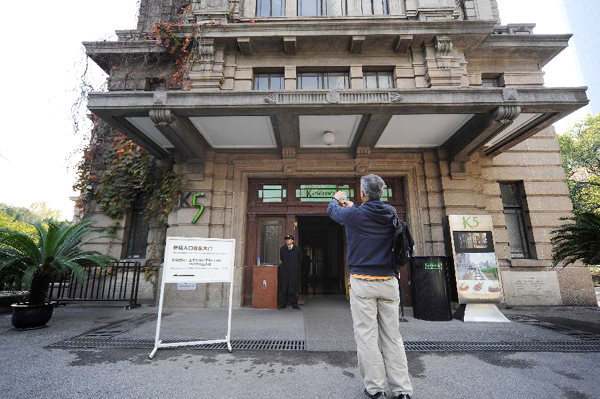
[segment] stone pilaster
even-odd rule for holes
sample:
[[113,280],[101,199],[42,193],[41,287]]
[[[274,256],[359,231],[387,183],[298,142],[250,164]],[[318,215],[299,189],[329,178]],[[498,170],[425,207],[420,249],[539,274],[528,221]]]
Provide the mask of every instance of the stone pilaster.
[[426,73],[425,77],[431,87],[440,86],[468,86],[469,82],[467,75],[466,67],[467,63],[463,54],[456,50],[450,37],[446,36],[436,36],[433,42],[424,44]]
[[286,90],[296,90],[297,86],[297,80],[296,82],[297,77],[296,68],[295,66],[285,66],[284,75],[285,83],[284,81],[285,89]]
[[198,46],[198,59],[195,60],[188,75],[191,90],[200,91],[209,91],[220,90],[225,80],[224,72],[225,56],[225,52],[223,48],[216,48],[214,44],[214,39],[200,39]]
[[350,68],[350,84],[351,84],[350,88],[353,89],[361,89],[364,87],[363,84],[363,70],[362,65],[351,65]]

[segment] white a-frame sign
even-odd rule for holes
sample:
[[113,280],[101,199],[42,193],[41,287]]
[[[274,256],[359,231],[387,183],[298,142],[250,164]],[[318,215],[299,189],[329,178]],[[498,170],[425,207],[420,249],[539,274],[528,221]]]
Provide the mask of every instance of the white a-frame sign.
[[[232,352],[231,339],[231,330],[233,287],[233,271],[235,244],[235,239],[181,238],[183,237],[167,237],[161,286],[154,348],[148,357],[152,359],[159,348],[169,348],[220,343],[227,343],[228,352]],[[230,288],[229,297],[227,334],[224,339],[185,342],[163,343],[160,337],[161,320],[164,297],[164,289],[166,283],[229,283]]]

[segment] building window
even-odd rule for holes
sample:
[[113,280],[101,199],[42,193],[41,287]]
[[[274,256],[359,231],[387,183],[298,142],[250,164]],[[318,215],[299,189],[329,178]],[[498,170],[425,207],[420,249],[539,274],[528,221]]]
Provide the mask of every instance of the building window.
[[261,73],[259,74],[254,74],[254,90],[284,90],[284,75],[280,73]]
[[149,223],[144,216],[145,211],[148,203],[149,198],[139,196],[134,202],[131,212],[131,216],[127,238],[125,253],[126,258],[145,258],[149,228]]
[[522,182],[509,182],[505,183],[500,183],[501,195],[511,253],[512,258],[532,258],[529,246],[528,233],[528,229],[531,225],[527,216],[527,211],[526,202],[524,196],[524,190]]
[[383,191],[383,193],[381,199],[382,202],[388,202],[392,197],[393,199],[393,190],[394,189],[385,187]]
[[282,185],[272,185],[264,184],[258,191],[258,198],[263,202],[280,202],[287,197],[287,189]]
[[336,16],[347,15],[347,0],[297,0],[298,16]]
[[256,17],[280,17],[285,15],[285,0],[257,0],[256,7]]
[[297,88],[300,89],[310,90],[321,89],[349,89],[349,74],[346,72],[309,72],[307,73],[299,73],[297,77]]
[[368,89],[387,88],[394,88],[393,77],[392,72],[365,72],[363,75],[363,82],[364,88]]
[[387,0],[361,0],[361,7],[362,15],[389,15],[389,9]]
[[350,185],[346,184],[339,185],[333,184],[309,184],[307,185],[300,185],[300,189],[296,189],[296,197],[302,202],[330,202],[336,192],[341,191],[346,192],[346,198],[350,199],[354,198],[354,189],[350,188]]

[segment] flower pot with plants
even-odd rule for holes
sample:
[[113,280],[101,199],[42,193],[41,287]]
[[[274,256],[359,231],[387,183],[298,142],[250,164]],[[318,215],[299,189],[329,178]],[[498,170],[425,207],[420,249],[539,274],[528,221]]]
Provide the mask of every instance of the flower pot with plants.
[[93,229],[91,221],[87,220],[74,223],[65,223],[50,222],[46,224],[35,224],[36,231],[34,237],[26,234],[8,229],[0,229],[0,271],[7,272],[21,277],[25,289],[29,288],[28,301],[19,302],[12,305],[12,322],[14,327],[18,329],[27,329],[43,327],[51,319],[53,311],[53,303],[47,300],[49,288],[55,276],[63,275],[68,272],[72,272],[79,281],[83,281],[85,271],[83,266],[90,265],[106,266],[111,262],[112,258],[94,251],[84,250],[84,245],[99,237],[92,238]]

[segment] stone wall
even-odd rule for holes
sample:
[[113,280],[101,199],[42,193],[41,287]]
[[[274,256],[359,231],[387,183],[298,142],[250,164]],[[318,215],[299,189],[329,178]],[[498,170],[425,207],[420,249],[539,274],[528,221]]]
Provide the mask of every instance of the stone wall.
[[[540,132],[509,150],[493,158],[480,160],[482,171],[482,182],[487,203],[487,212],[493,216],[495,229],[495,238],[498,245],[497,251],[502,265],[513,271],[534,271],[555,270],[551,267],[552,255],[551,232],[564,223],[560,218],[570,216],[572,212],[572,204],[568,196],[568,188],[566,184],[554,128],[550,127]],[[529,218],[531,222],[531,229],[534,259],[510,259],[510,252],[498,182],[501,181],[523,181]],[[597,306],[590,271],[582,263],[556,269],[563,305],[576,305]]]
[[137,30],[144,32],[149,32],[154,24],[158,22],[175,22],[182,6],[183,0],[140,0],[139,5]]
[[[451,171],[444,151],[432,149],[419,152],[374,152],[366,159],[361,160],[362,173],[376,173],[385,178],[404,176],[407,184],[407,218],[415,239],[417,255],[446,255],[444,220],[449,214],[490,214],[494,222],[494,237],[501,271],[551,271],[551,253],[550,232],[561,224],[560,218],[569,215],[572,210],[553,128],[548,128],[504,153],[490,159],[474,154],[461,172]],[[249,178],[295,177],[321,177],[326,170],[328,176],[348,177],[357,175],[357,161],[348,154],[333,154],[326,160],[317,155],[299,155],[283,160],[276,155],[219,153],[209,151],[205,161],[192,160],[174,165],[175,172],[182,176],[183,192],[204,193],[201,201],[206,209],[196,224],[192,223],[198,208],[178,208],[170,214],[166,234],[170,236],[189,237],[236,238],[234,290],[234,306],[241,306],[245,272],[245,267],[253,265],[245,258],[248,185]],[[535,259],[511,259],[499,185],[503,181],[523,181],[531,226],[531,236]],[[580,264],[556,271],[563,305],[594,305],[595,299],[591,277],[588,270]],[[228,284],[198,285],[196,291],[177,291],[176,285],[168,285],[164,295],[168,307],[225,307],[228,299]],[[124,217],[116,231],[117,239],[99,241],[92,246],[116,257],[121,256],[126,221]],[[160,231],[151,231],[149,238],[148,259],[152,250],[161,253],[156,259],[162,259],[165,235]],[[109,226],[114,220],[95,211],[94,216],[102,226]]]
[[[506,153],[494,158],[472,157],[463,173],[451,173],[443,151],[431,150],[420,152],[374,153],[368,160],[368,173],[377,173],[384,177],[405,176],[407,183],[407,217],[415,237],[417,255],[446,255],[444,217],[451,214],[491,214],[495,228],[494,234],[501,270],[520,271],[534,271],[551,270],[551,255],[550,232],[561,224],[560,217],[570,215],[571,208],[553,130],[549,128],[528,139]],[[347,155],[339,154],[332,160],[323,160],[316,156],[297,156],[292,175],[284,172],[283,161],[274,156],[223,154],[212,154],[209,157],[201,174],[196,165],[182,164],[175,167],[184,176],[184,190],[205,192],[203,203],[206,207],[205,213],[195,225],[190,223],[196,209],[181,209],[172,213],[167,234],[174,236],[200,236],[236,239],[234,306],[241,306],[244,269],[248,265],[245,256],[247,183],[249,178],[292,176],[304,177],[319,176],[326,170],[329,176],[353,176],[357,174],[354,163]],[[527,197],[536,259],[511,259],[499,186],[500,181],[523,181]],[[595,300],[590,274],[584,266],[574,265],[557,271],[563,305],[593,305]],[[168,287],[167,294],[169,306],[183,306],[218,307],[225,306],[228,292],[226,284],[198,285],[197,291],[176,291],[176,287]]]

